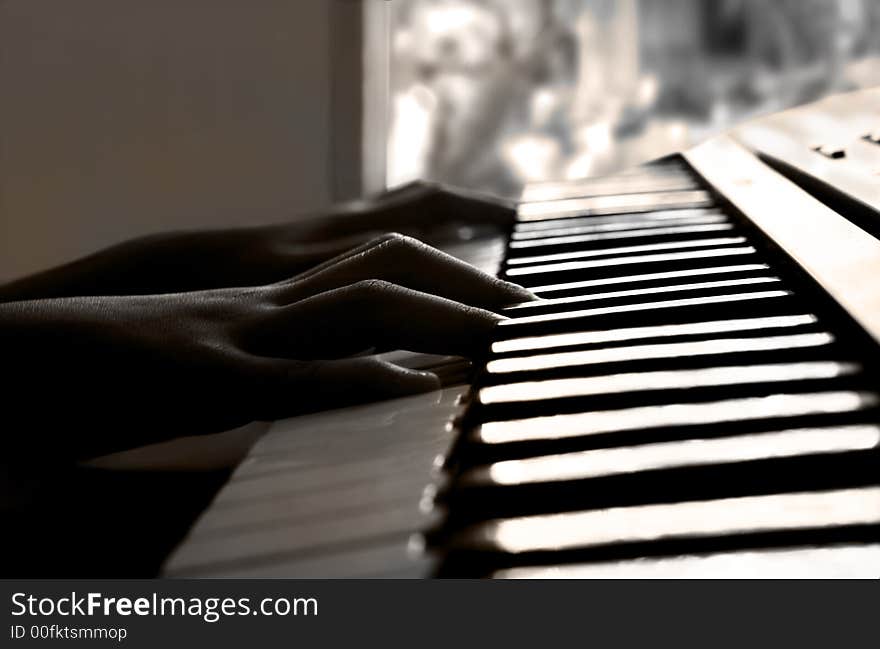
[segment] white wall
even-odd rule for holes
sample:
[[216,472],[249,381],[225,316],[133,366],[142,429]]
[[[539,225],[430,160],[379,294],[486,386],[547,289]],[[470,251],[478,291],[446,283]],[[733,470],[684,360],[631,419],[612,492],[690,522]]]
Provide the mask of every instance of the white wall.
[[138,234],[159,230],[277,220],[327,204],[329,191],[329,0],[0,0],[0,280],[30,272]]

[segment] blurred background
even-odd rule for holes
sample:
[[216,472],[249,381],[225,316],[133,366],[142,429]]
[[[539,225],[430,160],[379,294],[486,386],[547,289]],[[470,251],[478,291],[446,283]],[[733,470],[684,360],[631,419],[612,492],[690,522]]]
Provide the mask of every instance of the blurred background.
[[420,177],[516,196],[524,181],[603,174],[681,149],[738,121],[843,90],[880,83],[880,3],[876,0],[265,0],[0,0],[0,281],[48,267],[131,237],[162,230],[234,226],[285,220],[324,210],[332,203]]
[[391,33],[392,120],[388,152],[388,182],[393,185],[419,176],[516,197],[524,182],[604,174],[685,148],[748,117],[784,109],[831,93],[880,84],[880,3],[875,0],[394,0]]

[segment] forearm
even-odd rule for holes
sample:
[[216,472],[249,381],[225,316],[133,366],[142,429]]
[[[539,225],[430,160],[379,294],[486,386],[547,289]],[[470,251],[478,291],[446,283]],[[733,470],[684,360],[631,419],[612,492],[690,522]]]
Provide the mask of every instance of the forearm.
[[[112,393],[115,385],[130,383],[125,371],[132,363],[126,352],[123,334],[133,330],[132,326],[119,321],[120,308],[129,298],[86,297],[82,298],[56,298],[0,303],[0,351],[7,380],[4,385],[4,430],[0,438],[0,451],[12,457],[58,458],[67,461],[95,455],[112,446],[113,435],[101,430],[101,419],[108,416],[121,397]],[[137,445],[138,438],[133,435],[127,442],[132,446]]]
[[0,285],[0,303],[47,299],[80,295],[91,293],[96,286],[95,268],[96,264],[92,257],[86,257],[26,276],[11,281]]
[[[52,374],[58,375],[60,368],[50,362],[52,339],[59,337],[50,333],[51,323],[58,322],[57,314],[53,314],[54,306],[50,301],[0,303],[0,350],[6,379],[3,392],[3,432],[0,436],[0,448],[7,457],[25,458],[39,453],[41,447],[46,447],[46,457],[59,447],[55,442],[46,439],[46,435],[53,427],[47,424],[49,417],[45,416],[46,400],[49,387],[54,381]],[[53,402],[49,413],[57,413],[57,403]]]
[[5,302],[99,295],[133,295],[194,290],[210,288],[213,280],[221,283],[226,277],[223,272],[234,272],[241,257],[251,254],[249,229],[196,232],[171,232],[141,237],[115,245],[79,259],[0,285],[0,302]]

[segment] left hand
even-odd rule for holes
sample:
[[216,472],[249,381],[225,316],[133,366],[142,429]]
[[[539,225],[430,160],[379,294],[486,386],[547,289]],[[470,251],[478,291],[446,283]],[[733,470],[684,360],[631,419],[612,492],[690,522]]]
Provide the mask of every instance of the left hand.
[[514,215],[513,205],[497,199],[478,196],[464,191],[418,182],[388,192],[376,198],[341,205],[328,215],[276,225],[200,232],[177,232],[147,236],[117,245],[68,264],[0,286],[0,302],[92,295],[141,295],[260,285],[279,281],[298,274],[384,233],[398,231],[431,241],[430,233],[459,224],[504,227],[511,223]]

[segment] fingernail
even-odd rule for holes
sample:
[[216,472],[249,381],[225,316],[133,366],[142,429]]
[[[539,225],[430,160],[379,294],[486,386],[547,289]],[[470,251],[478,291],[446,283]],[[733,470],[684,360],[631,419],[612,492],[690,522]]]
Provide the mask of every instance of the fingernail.
[[430,372],[400,368],[404,371],[398,373],[393,383],[387,384],[389,395],[404,396],[434,391],[441,387],[441,383],[438,376]]
[[418,384],[419,388],[425,391],[437,389],[441,386],[440,378],[433,372],[417,370],[412,370],[410,373],[413,379],[413,385]]
[[514,283],[505,281],[504,284],[507,289],[518,297],[522,297],[522,301],[534,301],[540,299],[532,292],[524,287]]
[[441,384],[440,377],[432,372],[427,372],[417,371],[419,387],[426,392],[430,392],[432,390],[439,390]]

